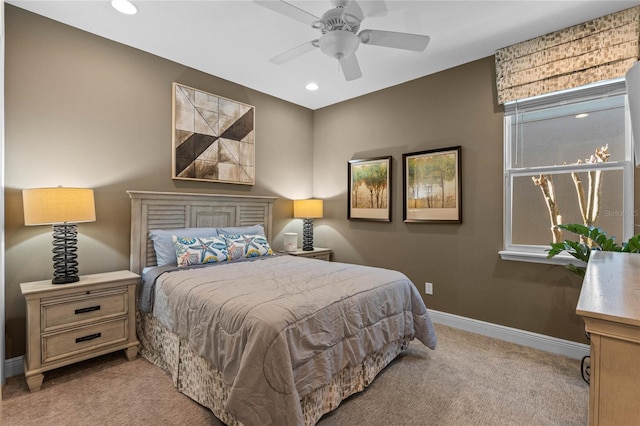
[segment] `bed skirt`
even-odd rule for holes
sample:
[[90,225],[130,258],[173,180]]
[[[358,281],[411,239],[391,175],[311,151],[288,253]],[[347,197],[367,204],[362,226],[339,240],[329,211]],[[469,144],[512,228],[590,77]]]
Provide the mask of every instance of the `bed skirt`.
[[[142,347],[140,353],[146,359],[169,373],[176,389],[200,404],[210,409],[216,417],[229,426],[243,425],[224,409],[230,388],[222,379],[221,373],[215,369],[203,358],[190,348],[187,342],[168,330],[151,315],[137,311],[136,319],[137,334]],[[386,344],[380,351],[368,355],[360,365],[348,367],[342,370],[326,385],[317,389],[300,400],[306,426],[315,425],[323,415],[337,408],[342,401],[351,395],[364,390],[374,379],[379,372],[409,346],[410,338],[406,337]]]

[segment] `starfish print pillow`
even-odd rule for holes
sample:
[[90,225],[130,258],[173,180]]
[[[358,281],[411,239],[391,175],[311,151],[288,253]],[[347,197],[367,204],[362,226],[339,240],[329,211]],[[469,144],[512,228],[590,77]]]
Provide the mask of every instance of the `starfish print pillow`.
[[231,261],[243,258],[250,258],[270,255],[274,254],[265,236],[261,235],[245,235],[235,234],[233,235],[224,235],[224,239],[226,240],[227,248]]
[[173,236],[173,240],[176,248],[177,264],[180,267],[201,264],[229,261],[230,257],[227,248],[227,244],[223,237],[179,237]]

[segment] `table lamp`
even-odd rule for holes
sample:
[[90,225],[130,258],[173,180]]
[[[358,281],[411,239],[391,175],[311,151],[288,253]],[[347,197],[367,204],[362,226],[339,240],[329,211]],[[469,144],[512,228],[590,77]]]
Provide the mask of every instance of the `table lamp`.
[[313,251],[313,218],[323,218],[323,201],[318,199],[308,199],[304,200],[294,200],[294,218],[303,218],[303,244],[302,251]]
[[28,189],[23,190],[23,197],[24,219],[27,226],[48,224],[53,226],[53,251],[54,271],[53,284],[65,284],[79,281],[77,257],[77,223],[95,221],[94,193],[92,189],[57,187]]

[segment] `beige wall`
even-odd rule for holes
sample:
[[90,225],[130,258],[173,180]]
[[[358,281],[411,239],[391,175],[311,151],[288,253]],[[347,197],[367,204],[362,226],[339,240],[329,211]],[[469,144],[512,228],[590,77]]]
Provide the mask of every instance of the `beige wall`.
[[[585,343],[583,322],[574,314],[581,281],[563,267],[501,260],[497,252],[502,248],[503,164],[503,111],[496,101],[494,58],[490,57],[398,86],[322,109],[314,112],[314,194],[325,198],[326,219],[316,229],[317,242],[334,248],[337,260],[381,266],[400,270],[407,274],[423,293],[425,281],[434,282],[434,295],[424,297],[429,308],[516,328]],[[405,224],[402,220],[402,153],[448,147],[462,145],[463,224]],[[347,162],[351,159],[393,155],[392,223],[346,221],[347,197]],[[640,199],[638,177],[636,173],[636,200]]]
[[[429,308],[571,340],[584,341],[582,321],[574,315],[580,281],[563,267],[501,261],[497,253],[502,245],[502,108],[496,104],[494,58],[488,58],[314,112],[131,48],[82,32],[11,6],[6,6],[6,283],[7,359],[24,354],[24,304],[18,283],[51,276],[51,231],[46,227],[23,226],[21,189],[54,185],[94,187],[96,194],[97,222],[79,225],[79,256],[81,274],[128,268],[129,244],[129,202],[126,189],[276,195],[274,247],[282,247],[281,232],[300,229],[300,222],[291,220],[291,204],[287,199],[315,196],[325,198],[325,219],[315,220],[315,245],[333,247],[336,260],[394,268],[406,273],[422,292],[424,280],[434,282],[434,296],[424,296]],[[253,187],[171,180],[171,85],[174,81],[256,106],[257,152],[257,185]],[[402,153],[462,144],[463,200],[463,223],[459,225],[408,224],[402,223]],[[393,220],[390,224],[346,220],[347,160],[393,155]]]
[[[81,274],[129,268],[130,203],[126,189],[272,195],[281,197],[275,206],[274,246],[282,247],[281,232],[301,224],[291,220],[292,210],[290,199],[312,196],[312,111],[172,62],[72,28],[12,6],[6,5],[6,254],[6,358],[23,355],[25,347],[25,303],[19,291],[19,282],[46,279],[52,276],[52,229],[46,226],[24,227],[21,190],[25,188],[62,185],[95,188],[97,222],[79,225],[79,265]],[[173,81],[256,106],[256,186],[249,186],[171,180],[171,85]]]

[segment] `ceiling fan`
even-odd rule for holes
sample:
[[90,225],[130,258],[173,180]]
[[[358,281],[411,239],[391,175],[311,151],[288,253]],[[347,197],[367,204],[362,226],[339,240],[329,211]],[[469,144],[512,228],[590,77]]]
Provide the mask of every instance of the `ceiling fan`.
[[362,9],[356,0],[333,0],[333,8],[327,11],[319,18],[285,1],[263,0],[254,0],[255,3],[310,26],[321,31],[322,35],[317,39],[310,41],[286,51],[270,59],[272,63],[279,65],[318,48],[326,55],[338,60],[346,80],[351,81],[363,76],[355,53],[360,44],[379,46],[414,51],[424,51],[430,40],[429,36],[415,34],[387,31],[365,29],[359,32],[361,23],[366,17]]

